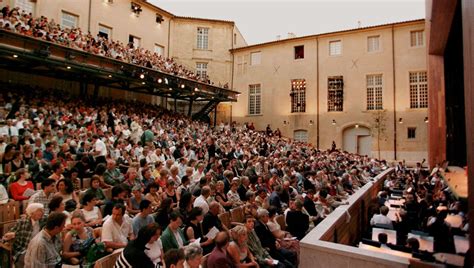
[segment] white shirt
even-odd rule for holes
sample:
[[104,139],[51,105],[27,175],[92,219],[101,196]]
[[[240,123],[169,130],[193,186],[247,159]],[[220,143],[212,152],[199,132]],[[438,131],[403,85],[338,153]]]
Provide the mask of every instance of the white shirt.
[[107,156],[107,149],[105,144],[102,140],[98,139],[97,140],[95,144],[95,151],[101,152],[99,154],[99,156],[105,156],[103,157]]
[[[6,125],[0,129],[0,133],[1,135],[14,136],[19,136],[18,129],[14,126],[10,126]],[[10,128],[10,133],[9,131]]]
[[163,249],[162,244],[160,239],[156,239],[158,240],[151,244],[150,243],[146,244],[146,248],[149,248],[144,251],[145,253],[150,259],[154,264],[156,266],[160,261],[161,263],[161,257]]
[[381,214],[375,214],[370,221],[371,226],[372,225],[376,225],[380,224],[393,226],[392,224],[392,220],[386,216],[385,216]]
[[209,210],[209,206],[204,196],[201,195],[197,198],[196,198],[193,204],[194,207],[198,207],[202,208],[203,212],[203,215],[207,214],[207,213]]
[[133,234],[133,230],[131,220],[127,214],[123,216],[122,224],[120,225],[112,219],[111,215],[104,223],[102,229],[102,233],[101,237],[103,242],[113,242],[128,243],[128,237]]

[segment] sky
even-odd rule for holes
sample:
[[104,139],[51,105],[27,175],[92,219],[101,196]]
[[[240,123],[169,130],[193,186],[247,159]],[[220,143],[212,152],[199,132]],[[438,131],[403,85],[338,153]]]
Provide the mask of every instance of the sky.
[[203,1],[197,0],[148,0],[149,2],[178,16],[185,16],[227,20],[234,21],[249,45],[276,40],[278,34],[282,39],[287,37],[289,33],[293,33],[297,36],[309,35],[356,28],[360,25],[362,27],[408,20],[425,18],[425,0],[292,0],[279,0],[275,1],[267,0],[207,0]]

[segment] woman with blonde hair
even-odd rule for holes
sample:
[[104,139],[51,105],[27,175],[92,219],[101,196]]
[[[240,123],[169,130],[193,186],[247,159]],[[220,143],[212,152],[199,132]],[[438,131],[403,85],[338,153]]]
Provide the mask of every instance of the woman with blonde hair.
[[247,245],[248,235],[246,227],[242,225],[239,225],[231,229],[231,233],[233,240],[229,244],[227,251],[237,268],[244,267],[259,267],[259,266],[250,250]]

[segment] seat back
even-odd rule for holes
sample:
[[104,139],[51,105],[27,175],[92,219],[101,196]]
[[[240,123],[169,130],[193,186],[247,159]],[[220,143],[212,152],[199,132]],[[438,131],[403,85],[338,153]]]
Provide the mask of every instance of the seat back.
[[118,258],[122,252],[122,250],[116,250],[111,254],[101,258],[95,262],[94,268],[113,268]]
[[1,204],[0,207],[0,223],[7,222],[19,219],[20,215],[20,203],[17,201],[13,200],[9,200],[9,202],[5,204]]
[[244,210],[242,206],[241,206],[230,210],[231,217],[231,221],[234,222],[242,223],[245,219]]
[[276,222],[280,225],[281,229],[281,230],[285,230],[286,228],[285,216],[283,215],[277,215],[275,218]]
[[229,212],[224,212],[226,213],[222,213],[218,215],[218,217],[222,224],[228,228],[230,228],[231,217]]

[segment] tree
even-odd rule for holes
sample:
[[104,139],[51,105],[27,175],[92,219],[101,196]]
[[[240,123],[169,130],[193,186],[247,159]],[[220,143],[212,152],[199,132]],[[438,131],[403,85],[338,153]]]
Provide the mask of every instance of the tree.
[[373,125],[372,136],[377,138],[377,145],[378,159],[380,159],[381,158],[380,153],[380,141],[385,137],[386,125],[387,116],[386,114],[386,110],[377,110],[373,115]]

